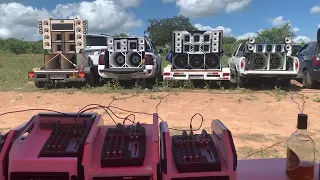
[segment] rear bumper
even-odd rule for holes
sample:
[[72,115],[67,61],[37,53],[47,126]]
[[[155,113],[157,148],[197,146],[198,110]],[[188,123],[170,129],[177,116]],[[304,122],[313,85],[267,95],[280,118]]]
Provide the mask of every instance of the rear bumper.
[[275,78],[273,77],[280,78],[296,78],[298,74],[296,71],[255,71],[249,70],[251,71],[246,71],[243,73],[241,73],[241,76],[248,77],[256,77],[271,78]]
[[202,70],[196,71],[173,71],[170,69],[171,65],[170,67],[164,69],[163,78],[163,80],[198,80],[217,81],[230,81],[230,68],[222,68],[222,70],[200,71]]
[[60,71],[47,71],[42,70],[38,71],[34,71],[34,77],[29,77],[28,76],[29,80],[38,81],[42,81],[46,82],[51,81],[64,81],[68,82],[77,81],[85,81],[85,77],[80,77],[79,75],[79,71],[74,70],[70,70],[64,71],[66,70]]
[[110,79],[126,80],[139,79],[155,78],[157,73],[155,69],[151,69],[133,68],[109,68],[107,69],[99,69],[98,71],[99,75],[103,78]]

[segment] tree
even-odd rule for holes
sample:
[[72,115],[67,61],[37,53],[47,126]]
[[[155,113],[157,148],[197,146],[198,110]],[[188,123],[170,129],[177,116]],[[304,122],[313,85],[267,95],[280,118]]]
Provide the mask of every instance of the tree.
[[223,37],[223,43],[227,44],[231,44],[237,41],[237,39],[231,36],[229,37]]
[[149,38],[152,39],[153,43],[157,46],[164,46],[171,43],[172,39],[172,31],[187,30],[185,31],[198,30],[190,23],[190,19],[186,17],[182,16],[173,16],[175,17],[160,19],[152,19],[146,20],[149,24],[145,32],[146,33],[147,33]]
[[283,42],[286,37],[294,38],[295,37],[295,33],[291,28],[291,27],[290,23],[288,23],[276,28],[264,29],[259,32],[257,38],[256,36],[256,41],[258,42],[271,41],[269,42],[279,43],[283,43]]
[[128,34],[121,32],[123,33],[115,33],[117,34],[113,37],[121,38],[125,38],[129,37]]

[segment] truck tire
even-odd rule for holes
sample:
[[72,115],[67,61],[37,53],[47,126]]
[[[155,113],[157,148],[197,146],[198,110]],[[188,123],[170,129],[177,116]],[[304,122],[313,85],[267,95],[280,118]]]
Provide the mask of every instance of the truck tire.
[[303,75],[303,83],[302,81],[303,87],[310,89],[314,88],[314,83],[315,85],[314,81],[312,81],[309,73],[308,70],[304,70]]
[[40,81],[34,81],[36,87],[39,88],[44,88],[45,84],[44,82]]
[[85,80],[86,84],[90,85],[91,86],[95,86],[97,83],[96,73],[92,70],[94,69],[91,69],[89,73],[85,75]]
[[241,88],[245,87],[246,78],[240,76],[240,75],[237,71],[236,76],[236,83],[237,87]]

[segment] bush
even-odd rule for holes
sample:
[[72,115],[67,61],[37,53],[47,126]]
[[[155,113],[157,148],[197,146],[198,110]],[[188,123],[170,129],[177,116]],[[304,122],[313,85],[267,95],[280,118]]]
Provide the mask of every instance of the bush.
[[18,39],[10,38],[8,39],[0,39],[0,52],[3,53],[23,54],[40,54],[45,52],[43,49],[42,45],[42,41],[25,41],[22,39]]

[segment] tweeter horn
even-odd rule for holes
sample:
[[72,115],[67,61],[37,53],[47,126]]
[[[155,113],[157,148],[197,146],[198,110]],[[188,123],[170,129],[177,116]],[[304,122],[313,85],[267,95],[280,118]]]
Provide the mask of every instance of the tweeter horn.
[[285,47],[286,50],[289,51],[293,48],[292,47],[290,44],[287,44]]
[[251,44],[248,45],[248,50],[251,51],[255,50],[254,49],[254,46]]
[[287,37],[286,36],[285,40],[284,40],[286,44],[290,44],[292,42],[291,38]]
[[248,42],[251,44],[255,43],[255,38],[252,38],[252,37],[248,39]]

